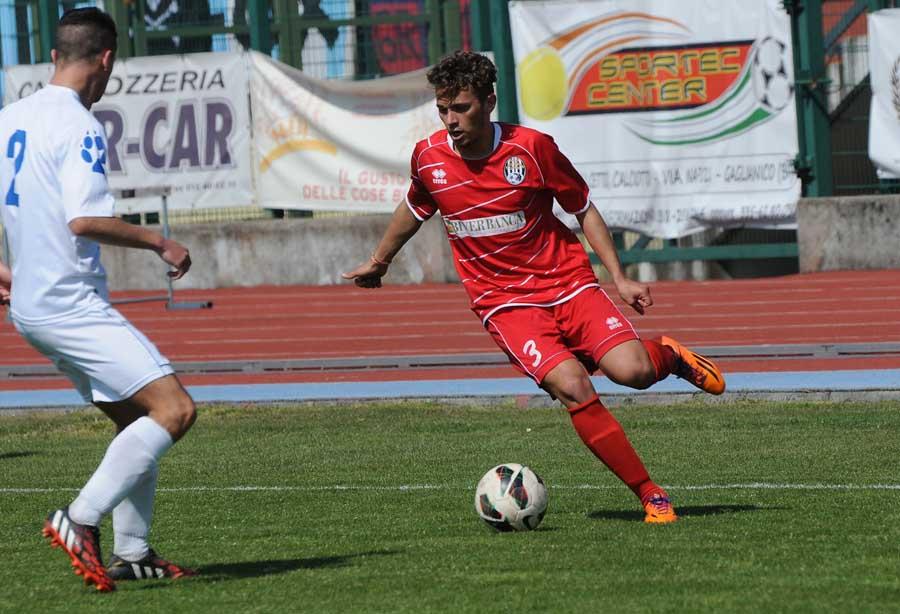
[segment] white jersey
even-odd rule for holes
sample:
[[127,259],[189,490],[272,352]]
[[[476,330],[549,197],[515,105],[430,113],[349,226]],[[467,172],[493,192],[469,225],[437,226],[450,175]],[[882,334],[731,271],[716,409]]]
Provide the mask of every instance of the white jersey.
[[80,217],[112,217],[114,200],[108,189],[106,173],[106,138],[102,126],[83,105],[73,89],[52,85],[48,86],[0,111],[0,204],[12,254],[13,283],[11,305],[12,319],[29,324],[46,324],[75,317],[93,307],[106,305],[108,294],[105,269],[101,266],[99,244],[89,239],[75,236],[68,227],[68,222]]

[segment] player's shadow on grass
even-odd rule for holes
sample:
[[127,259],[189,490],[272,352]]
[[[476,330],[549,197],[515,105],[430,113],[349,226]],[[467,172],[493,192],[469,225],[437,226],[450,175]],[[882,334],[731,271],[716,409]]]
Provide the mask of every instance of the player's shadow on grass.
[[38,454],[37,452],[29,451],[14,451],[10,452],[4,452],[0,453],[0,461],[5,460],[19,458],[34,456]]
[[[777,509],[769,506],[764,507],[755,505],[711,505],[707,506],[680,506],[675,509],[679,517],[697,517],[748,512]],[[635,510],[599,510],[588,514],[589,518],[597,520],[617,520],[642,521],[644,517],[644,512]]]
[[375,557],[396,555],[402,552],[394,550],[382,550],[335,556],[251,561],[208,565],[197,568],[199,574],[196,580],[218,581],[228,579],[251,578],[281,574],[303,569],[316,569],[338,567],[343,567],[351,563],[355,559],[362,557]]

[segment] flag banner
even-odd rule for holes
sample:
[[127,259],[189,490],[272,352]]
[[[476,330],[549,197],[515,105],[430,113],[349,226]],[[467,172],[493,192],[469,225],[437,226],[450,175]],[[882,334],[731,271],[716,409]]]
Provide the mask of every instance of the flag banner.
[[434,93],[427,82],[424,70],[375,80],[354,82],[314,79],[261,53],[251,52],[251,103],[253,111],[254,159],[257,194],[260,202],[271,208],[378,212],[390,212],[405,198],[409,185],[410,159],[415,143],[441,127],[435,106]]
[[[111,190],[117,191],[170,188],[169,205],[173,209],[244,206],[254,204],[250,147],[250,117],[246,58],[240,53],[195,53],[197,54],[144,57],[116,61],[106,92],[100,101],[92,106],[91,111],[104,127],[107,139],[105,165]],[[5,105],[24,98],[51,80],[52,64],[5,66]],[[159,210],[160,200],[156,198],[123,199],[117,202],[117,213]]]
[[793,165],[798,152],[790,21],[779,0],[563,0],[555,1],[518,1],[509,3],[521,123],[552,135],[589,183],[594,201],[611,227],[633,230],[657,237],[677,238],[713,227],[793,227],[801,186]]
[[870,114],[869,141],[869,156],[876,167],[879,177],[886,179],[900,178],[900,9],[888,9],[869,14],[868,19],[870,79],[873,93]]

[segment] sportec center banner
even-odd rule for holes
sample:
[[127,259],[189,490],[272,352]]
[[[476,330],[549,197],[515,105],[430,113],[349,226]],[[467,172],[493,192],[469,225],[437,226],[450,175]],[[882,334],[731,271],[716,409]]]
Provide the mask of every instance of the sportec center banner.
[[889,9],[870,14],[868,18],[870,75],[873,93],[870,114],[869,155],[876,167],[880,178],[900,178],[900,9]]
[[[104,96],[91,110],[105,128],[108,141],[98,155],[104,156],[110,185],[114,191],[166,187],[171,187],[170,208],[187,208],[245,206],[254,202],[250,155],[250,120],[246,57],[238,53],[200,53],[196,54],[146,57],[117,61]],[[32,93],[50,80],[53,68],[51,64],[4,67],[6,82],[4,104],[9,104]],[[160,197],[117,200],[117,213],[159,210]]]
[[260,202],[271,208],[384,212],[392,211],[408,190],[411,156],[415,143],[440,127],[433,94],[422,71],[362,82],[318,80],[258,52],[251,52],[251,92],[253,112],[254,158],[257,193]]
[[517,80],[520,123],[551,134],[590,184],[593,198],[610,226],[668,238],[684,236],[713,226],[792,226],[801,187],[792,163],[798,151],[794,96],[790,20],[778,0],[580,0],[509,2]]

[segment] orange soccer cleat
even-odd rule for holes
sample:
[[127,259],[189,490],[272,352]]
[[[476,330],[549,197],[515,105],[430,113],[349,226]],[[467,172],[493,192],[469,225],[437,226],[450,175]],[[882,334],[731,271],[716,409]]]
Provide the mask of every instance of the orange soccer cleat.
[[62,548],[69,557],[75,574],[83,577],[85,584],[95,586],[98,591],[107,592],[115,590],[115,583],[108,577],[101,558],[99,530],[95,527],[79,524],[72,521],[68,514],[68,508],[62,508],[50,513],[46,521],[42,532],[50,541],[50,545],[55,548]]
[[643,504],[646,514],[644,521],[646,523],[662,524],[675,522],[678,518],[670,501],[668,495],[661,491],[654,494]]
[[719,395],[725,391],[725,380],[719,368],[709,359],[690,350],[673,339],[663,336],[659,340],[662,345],[670,347],[675,353],[678,358],[675,375],[687,381],[710,394]]

